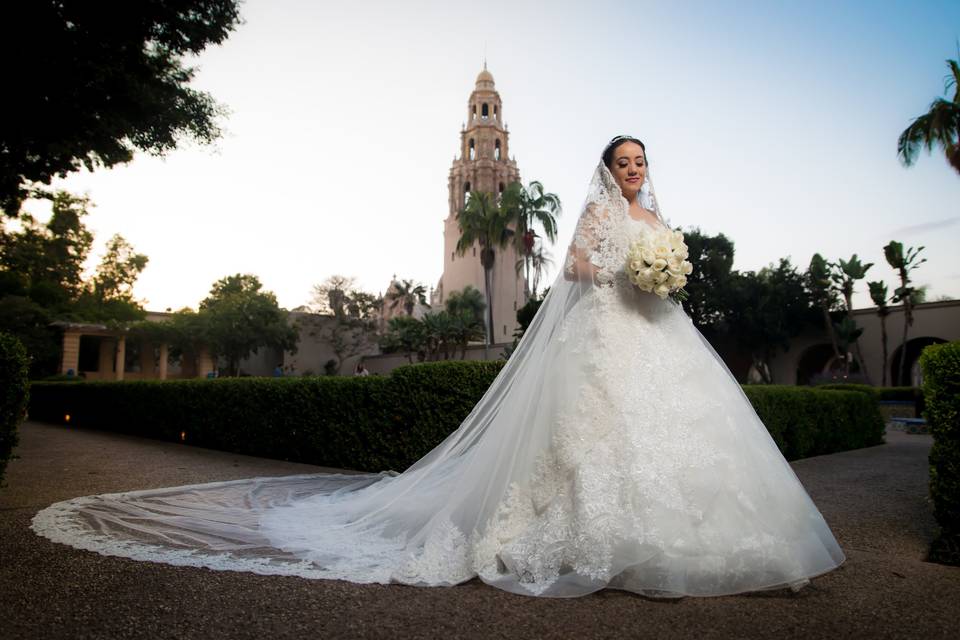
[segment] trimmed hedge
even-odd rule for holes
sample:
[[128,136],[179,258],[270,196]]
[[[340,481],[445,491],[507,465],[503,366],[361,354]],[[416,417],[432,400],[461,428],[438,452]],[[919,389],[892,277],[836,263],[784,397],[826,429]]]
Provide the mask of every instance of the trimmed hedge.
[[743,385],[744,391],[785,457],[790,460],[876,445],[883,443],[884,424],[877,403],[871,394],[850,390],[824,390],[820,387],[815,388],[780,385]]
[[0,486],[2,483],[7,464],[18,441],[17,429],[24,416],[28,395],[28,366],[29,362],[25,349],[18,339],[6,333],[0,333]]
[[917,387],[878,387],[862,384],[853,384],[839,383],[833,384],[817,385],[815,389],[860,391],[871,394],[879,402],[895,402],[914,403],[916,416],[921,416],[925,407],[925,402],[923,390]]
[[923,373],[923,388],[926,399],[925,417],[930,426],[934,442],[930,454],[930,491],[933,502],[935,518],[940,526],[940,535],[931,548],[931,560],[960,565],[960,342],[927,346],[921,354],[920,361]]
[[63,424],[68,414],[70,426],[97,428],[241,453],[340,468],[377,471],[406,468],[437,444],[462,422],[502,367],[502,362],[444,362],[400,367],[389,376],[276,378],[236,378],[114,382],[34,382],[29,412],[32,419]]
[[[333,467],[375,471],[387,469],[403,470],[433,448],[461,423],[502,368],[503,362],[455,361],[402,366],[388,376],[292,378],[253,378],[202,380],[107,382],[34,382],[30,417],[62,424],[69,413],[69,425],[98,428],[175,441],[182,439],[189,444]],[[747,387],[745,391],[785,455],[789,459],[882,443],[883,426],[875,403],[860,393],[781,387]]]

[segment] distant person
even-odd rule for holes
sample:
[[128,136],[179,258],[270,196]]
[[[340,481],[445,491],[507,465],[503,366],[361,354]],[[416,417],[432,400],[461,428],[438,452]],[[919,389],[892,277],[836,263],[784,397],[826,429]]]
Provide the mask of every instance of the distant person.
[[273,377],[282,377],[283,375],[283,371],[282,364],[277,364],[274,369],[273,372]]
[[369,376],[370,374],[368,370],[365,367],[362,362],[358,362],[355,371],[355,375],[360,376]]

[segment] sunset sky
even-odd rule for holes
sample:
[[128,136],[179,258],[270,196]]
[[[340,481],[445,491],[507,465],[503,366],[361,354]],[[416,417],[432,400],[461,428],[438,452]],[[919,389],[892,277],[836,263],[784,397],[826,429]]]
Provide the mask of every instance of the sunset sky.
[[[896,159],[896,137],[944,89],[945,59],[957,57],[960,2],[386,2],[326,2],[249,0],[240,8],[245,21],[222,46],[203,52],[195,84],[229,108],[224,137],[212,149],[188,145],[162,159],[140,155],[130,165],[71,176],[57,186],[89,194],[96,205],[87,223],[96,232],[98,254],[111,234],[120,233],[151,260],[134,291],[151,311],[197,305],[217,278],[237,272],[256,274],[287,309],[309,302],[311,286],[336,273],[355,277],[364,290],[382,292],[393,274],[434,286],[442,270],[442,222],[447,212],[447,179],[473,83],[486,58],[502,97],[512,150],[525,182],[537,178],[565,204],[553,256],[561,257],[571,236],[587,184],[604,143],[615,134],[629,133],[645,140],[661,208],[671,224],[727,234],[736,244],[735,269],[755,270],[788,255],[802,269],[817,250],[831,260],[856,254],[875,265],[868,277],[894,283],[894,273],[883,260],[882,247],[890,238],[927,248],[915,282],[929,286],[930,297],[960,297],[960,178],[937,151],[907,170]],[[861,282],[858,307],[870,304]]]

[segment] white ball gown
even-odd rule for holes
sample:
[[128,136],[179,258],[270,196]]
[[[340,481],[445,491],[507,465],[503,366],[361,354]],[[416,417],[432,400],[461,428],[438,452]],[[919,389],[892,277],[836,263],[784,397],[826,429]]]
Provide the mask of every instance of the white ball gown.
[[[455,432],[403,473],[318,475],[266,478],[84,497],[55,504],[35,515],[33,529],[51,540],[98,553],[172,564],[369,583],[400,583],[425,586],[454,585],[475,578],[517,594],[558,597],[583,595],[609,586],[652,596],[708,596],[801,585],[841,564],[845,558],[833,535],[732,376],[680,307],[629,285],[622,267],[629,243],[652,227],[629,216],[627,203],[603,164],[597,169],[563,270],[514,354],[478,404]],[[572,270],[581,256],[600,269],[596,279],[578,279]]]

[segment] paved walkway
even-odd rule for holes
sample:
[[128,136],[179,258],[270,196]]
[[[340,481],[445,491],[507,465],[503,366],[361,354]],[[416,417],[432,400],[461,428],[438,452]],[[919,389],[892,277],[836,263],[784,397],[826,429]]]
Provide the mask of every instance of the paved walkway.
[[540,599],[507,594],[476,581],[450,589],[370,585],[181,568],[101,556],[50,543],[27,528],[36,511],[56,501],[82,495],[267,475],[305,473],[317,468],[99,432],[28,423],[22,427],[19,457],[8,466],[7,487],[0,489],[0,635],[4,638],[396,638],[400,637],[551,638],[649,637],[664,638],[957,638],[956,603],[960,602],[960,569],[922,562],[935,527],[926,496],[928,436],[889,433],[887,445],[800,461],[793,466],[834,531],[849,560],[796,595],[784,592],[662,602],[612,590],[573,600]]

